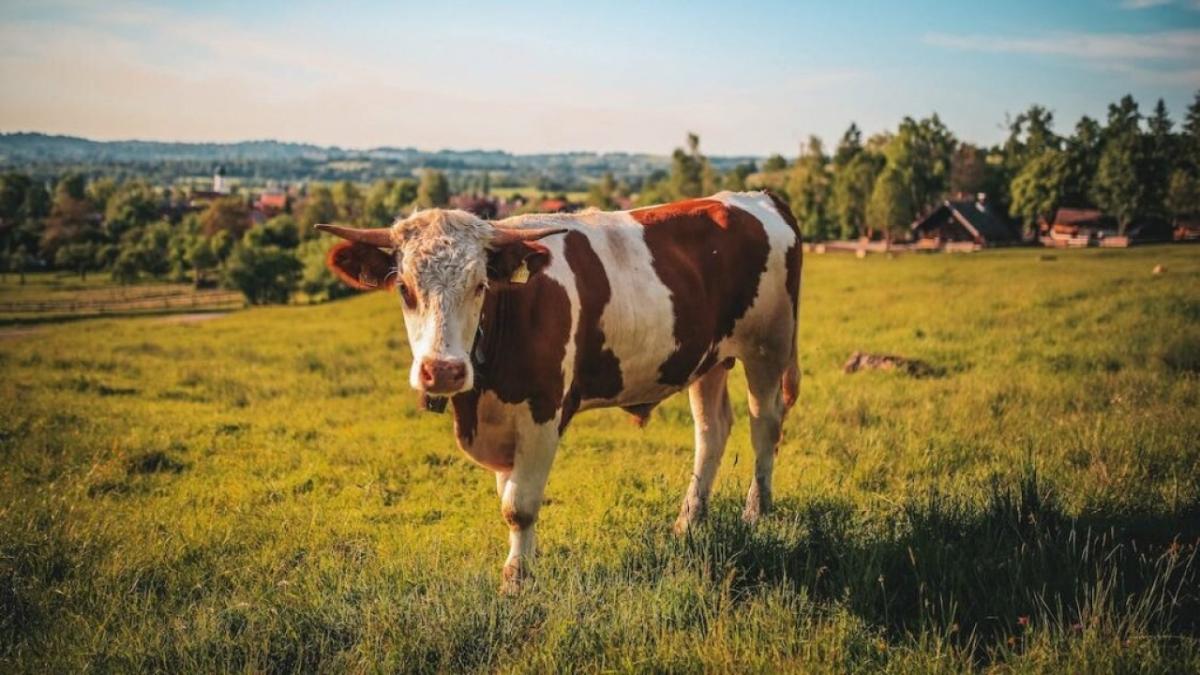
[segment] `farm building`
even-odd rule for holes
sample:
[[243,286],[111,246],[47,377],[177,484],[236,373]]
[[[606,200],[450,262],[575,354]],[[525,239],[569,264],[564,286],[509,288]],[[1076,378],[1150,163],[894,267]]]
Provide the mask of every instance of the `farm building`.
[[1129,226],[1124,235],[1120,234],[1117,219],[1097,209],[1083,208],[1059,208],[1055,214],[1053,223],[1043,223],[1041,240],[1044,245],[1056,247],[1085,247],[1089,246],[1124,247],[1136,243],[1144,243],[1170,241],[1174,234],[1169,223],[1157,218],[1143,218]]
[[987,203],[985,195],[979,194],[976,199],[947,200],[913,223],[911,230],[916,243],[915,250],[974,250],[979,248],[1017,244],[1021,241],[1018,232],[1008,223],[1006,219]]

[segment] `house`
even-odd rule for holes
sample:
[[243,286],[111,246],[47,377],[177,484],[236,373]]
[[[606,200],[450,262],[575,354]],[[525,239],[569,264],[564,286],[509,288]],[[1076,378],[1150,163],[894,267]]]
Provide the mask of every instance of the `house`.
[[272,217],[286,211],[288,206],[288,193],[278,190],[269,190],[260,194],[254,204],[254,208],[268,217]]
[[572,202],[564,198],[546,198],[541,201],[538,207],[537,211],[543,213],[570,213],[579,209],[580,205]]
[[1190,215],[1176,218],[1173,236],[1174,240],[1179,241],[1187,241],[1191,242],[1200,241],[1200,215]]
[[1106,247],[1125,247],[1139,243],[1167,242],[1177,237],[1170,224],[1161,218],[1145,217],[1137,219],[1121,233],[1117,219],[1097,209],[1085,208],[1060,208],[1056,212],[1052,223],[1043,223],[1041,240],[1044,245],[1062,248],[1097,246]]
[[967,251],[987,247],[1019,244],[1021,240],[1019,234],[995,208],[988,204],[986,195],[980,194],[974,199],[946,200],[911,225],[911,230],[916,243],[915,250]]

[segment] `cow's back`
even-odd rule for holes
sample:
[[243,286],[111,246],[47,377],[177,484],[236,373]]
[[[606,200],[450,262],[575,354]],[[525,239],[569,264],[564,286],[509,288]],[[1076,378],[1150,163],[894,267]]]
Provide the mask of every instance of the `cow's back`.
[[548,219],[571,229],[565,236],[545,240],[554,261],[544,271],[566,288],[572,304],[572,328],[563,368],[567,381],[564,418],[578,409],[655,403],[682,389],[720,361],[734,357],[760,339],[787,331],[781,339],[791,340],[795,314],[795,289],[789,287],[798,284],[799,238],[794,225],[767,193],[722,193],[714,196],[624,212],[587,212],[566,217],[530,217],[542,226]]

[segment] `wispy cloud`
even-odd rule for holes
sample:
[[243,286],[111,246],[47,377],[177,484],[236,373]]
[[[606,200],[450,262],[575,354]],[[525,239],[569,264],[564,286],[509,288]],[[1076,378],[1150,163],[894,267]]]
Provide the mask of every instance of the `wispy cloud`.
[[1200,10],[1200,0],[1124,0],[1120,3],[1120,7],[1127,10],[1143,10],[1172,5],[1176,5],[1195,10]]
[[[1200,30],[1174,30],[1149,33],[1097,33],[1059,32],[1030,37],[1018,37],[929,33],[924,36],[923,43],[942,48],[980,52],[1021,54],[1063,58],[1089,66],[1130,75],[1143,81],[1164,84],[1200,85]],[[1145,3],[1154,0],[1137,0]]]

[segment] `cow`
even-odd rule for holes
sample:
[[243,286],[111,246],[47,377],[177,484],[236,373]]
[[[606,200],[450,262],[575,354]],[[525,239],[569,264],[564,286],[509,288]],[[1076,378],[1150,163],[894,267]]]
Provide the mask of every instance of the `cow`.
[[802,250],[799,229],[787,205],[770,192],[723,193],[628,211],[524,215],[490,223],[462,210],[422,210],[388,228],[358,229],[322,224],[316,228],[343,238],[328,252],[327,265],[342,281],[359,290],[397,291],[413,356],[408,384],[432,403],[449,398],[458,445],[474,462],[495,473],[502,517],[509,529],[509,553],[502,569],[502,590],[517,591],[530,573],[536,522],[558,443],[576,412],[605,407],[622,407],[644,424],[656,404],[686,388],[694,421],[694,468],[674,528],[682,534],[703,518],[733,420],[726,380],[736,358],[746,371],[755,469],[742,517],[751,524],[770,510],[773,467],[785,414],[796,399],[800,379],[796,354]]

